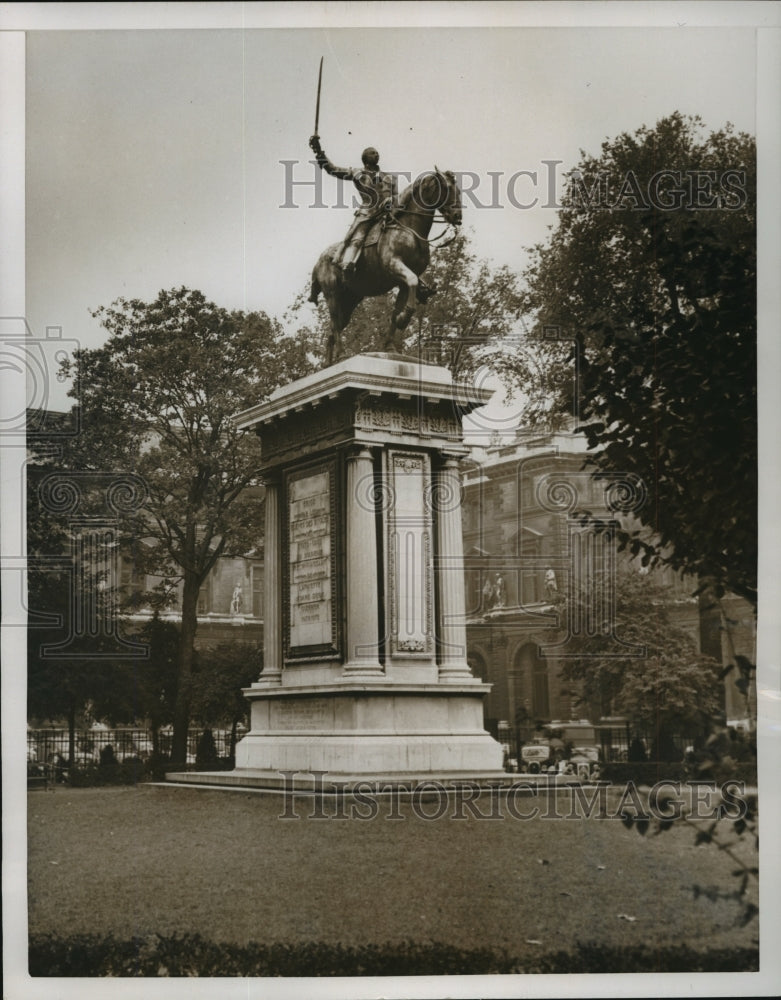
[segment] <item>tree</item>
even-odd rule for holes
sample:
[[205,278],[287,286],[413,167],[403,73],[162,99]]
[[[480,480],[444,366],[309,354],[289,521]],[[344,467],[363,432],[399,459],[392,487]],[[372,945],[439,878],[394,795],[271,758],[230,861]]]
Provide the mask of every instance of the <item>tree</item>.
[[[437,290],[425,304],[419,306],[407,331],[406,348],[413,355],[421,355],[424,360],[449,367],[454,374],[464,378],[469,377],[480,364],[480,358],[490,340],[509,335],[517,318],[520,300],[517,276],[507,267],[493,269],[487,261],[479,260],[470,252],[467,235],[459,231],[451,242],[432,248],[431,264],[422,277],[426,283]],[[341,337],[346,355],[363,351],[380,350],[390,319],[395,290],[386,296],[364,299]],[[304,322],[301,332],[319,346],[325,343],[330,325],[326,304],[322,300],[318,306],[314,325]],[[292,310],[290,319],[295,323],[308,306],[302,293]]]
[[231,729],[230,755],[234,755],[238,723],[247,716],[248,702],[241,691],[256,680],[262,669],[262,650],[232,640],[199,652],[197,668],[193,678],[193,716],[203,725],[208,727],[225,725]]
[[161,620],[157,610],[142,630],[141,635],[148,643],[149,659],[138,665],[140,713],[147,719],[152,733],[153,752],[160,754],[159,729],[173,719],[177,697],[178,667],[181,655],[180,630],[172,623]]
[[123,516],[121,525],[126,543],[136,542],[135,555],[140,571],[181,583],[181,625],[172,760],[184,762],[190,713],[193,656],[199,589],[223,551],[247,552],[262,533],[261,503],[257,490],[260,456],[258,438],[238,432],[231,418],[238,412],[266,398],[274,388],[308,371],[304,342],[283,337],[279,325],[260,312],[227,311],[206,300],[201,292],[179,288],[161,292],[153,303],[122,299],[95,312],[109,336],[100,348],[79,350],[63,373],[76,376],[72,394],[80,403],[82,432],[72,444],[68,458],[71,467],[114,472],[120,490],[124,473],[131,472],[144,479],[146,494],[138,511]]
[[[60,502],[67,499],[67,474],[63,474],[60,453],[62,438],[57,435],[33,434],[28,442],[29,459],[26,472],[27,501],[26,506],[28,573],[27,578],[27,714],[30,719],[66,720],[68,728],[69,760],[75,762],[76,725],[88,715],[89,707],[115,690],[113,679],[107,676],[106,661],[113,647],[108,623],[114,610],[114,592],[98,579],[96,569],[85,560],[78,566],[80,547],[74,544],[74,528]],[[76,591],[81,586],[90,591],[92,602],[89,617],[93,628],[78,630],[73,619],[75,606],[84,596]],[[58,432],[66,431],[70,420],[65,416],[58,424]]]
[[[755,142],[748,134],[736,134],[731,126],[704,136],[701,120],[676,113],[656,124],[603,143],[601,156],[583,155],[563,198],[557,227],[546,244],[535,247],[522,298],[529,331],[527,355],[510,348],[495,360],[512,385],[528,394],[527,416],[551,421],[573,411],[573,369],[577,365],[577,405],[595,469],[639,475],[648,493],[647,504],[636,514],[653,535],[625,531],[621,541],[648,564],[663,562],[711,584],[716,599],[729,590],[756,605],[757,518]],[[541,381],[529,357],[547,362],[546,377]]]
[[110,661],[103,668],[107,681],[93,699],[92,711],[96,718],[113,723],[137,723],[143,719],[151,731],[154,753],[160,753],[159,731],[162,726],[171,722],[174,716],[178,683],[178,668],[180,660],[180,630],[176,624],[161,619],[156,608],[152,616],[140,630],[139,637],[147,646],[148,657],[144,659]]
[[[582,702],[597,709],[598,714],[625,715],[634,731],[654,733],[653,759],[671,759],[673,735],[682,735],[703,738],[713,720],[722,714],[723,691],[717,661],[699,653],[694,639],[671,619],[669,593],[652,579],[629,566],[617,572],[615,635],[625,646],[626,656],[607,629],[594,635],[568,638],[567,653],[575,658],[563,660],[562,679],[577,684]],[[572,594],[566,611],[571,617],[578,609],[572,607],[572,601],[581,605],[579,620],[585,620],[592,602],[588,592],[601,585],[601,581],[590,579],[579,593]]]

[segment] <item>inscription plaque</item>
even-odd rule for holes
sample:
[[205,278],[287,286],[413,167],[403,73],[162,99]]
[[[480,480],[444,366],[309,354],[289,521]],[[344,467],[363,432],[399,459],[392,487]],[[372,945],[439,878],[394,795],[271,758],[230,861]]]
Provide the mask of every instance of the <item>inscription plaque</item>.
[[430,655],[433,650],[433,590],[431,544],[431,513],[427,499],[430,489],[430,468],[428,455],[388,451],[386,461],[387,474],[392,490],[393,501],[387,513],[387,575],[390,618],[391,648],[393,653],[420,654]]
[[272,725],[278,725],[286,729],[307,729],[316,730],[332,722],[333,712],[333,705],[326,699],[320,698],[305,700],[279,701],[272,706]]
[[288,488],[289,621],[289,648],[329,645],[332,641],[333,612],[331,595],[332,557],[331,491],[333,487],[330,468],[289,479]]

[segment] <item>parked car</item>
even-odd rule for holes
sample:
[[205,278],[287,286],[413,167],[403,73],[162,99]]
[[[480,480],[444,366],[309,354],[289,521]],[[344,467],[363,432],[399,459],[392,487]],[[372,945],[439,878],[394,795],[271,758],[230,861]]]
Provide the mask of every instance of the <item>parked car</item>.
[[152,755],[154,751],[152,740],[148,737],[132,734],[123,738],[119,733],[115,748],[116,759],[121,762],[129,758],[139,758],[143,760],[148,760]]
[[573,770],[581,778],[590,776],[595,767],[598,768],[601,757],[601,751],[597,742],[596,729],[588,719],[578,719],[580,720],[554,721],[549,724],[549,728],[560,732],[563,740],[572,747],[567,758],[573,766]]
[[536,774],[541,772],[543,768],[547,770],[551,757],[551,749],[549,740],[542,738],[538,738],[524,745],[521,749],[521,770],[527,773]]

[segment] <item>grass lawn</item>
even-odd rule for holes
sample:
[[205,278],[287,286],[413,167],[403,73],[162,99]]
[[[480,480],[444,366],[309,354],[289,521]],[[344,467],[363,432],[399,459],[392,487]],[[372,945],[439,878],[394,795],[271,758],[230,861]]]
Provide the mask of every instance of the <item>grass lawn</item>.
[[445,943],[463,948],[505,949],[514,956],[572,948],[577,942],[606,946],[639,945],[650,950],[683,943],[699,950],[755,946],[759,923],[738,927],[736,902],[693,897],[691,885],[734,889],[730,860],[712,846],[694,847],[694,831],[677,826],[663,835],[642,837],[616,820],[518,820],[507,814],[503,820],[452,819],[452,808],[441,820],[425,821],[415,815],[409,802],[400,804],[403,819],[391,820],[382,802],[375,820],[310,820],[311,802],[297,799],[298,820],[281,820],[285,800],[278,796],[144,786],[125,788],[58,789],[56,793],[32,792],[28,797],[29,933],[34,934],[112,933],[119,938],[151,934],[194,933],[214,942],[318,942],[358,945],[408,941]]

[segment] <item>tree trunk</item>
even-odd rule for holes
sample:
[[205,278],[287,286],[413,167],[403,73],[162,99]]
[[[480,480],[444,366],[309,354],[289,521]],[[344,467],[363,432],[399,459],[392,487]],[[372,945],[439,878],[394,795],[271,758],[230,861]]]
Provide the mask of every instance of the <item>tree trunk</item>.
[[183,591],[179,662],[176,699],[174,711],[171,760],[172,764],[184,766],[186,762],[192,686],[192,668],[197,621],[197,608],[199,589],[199,582],[196,574],[186,571]]
[[698,597],[699,626],[700,640],[700,650],[703,654],[711,657],[721,664],[723,663],[722,646],[721,616],[719,603],[711,586],[706,582],[700,581],[703,588]]
[[237,727],[238,719],[235,715],[232,720],[230,736],[229,756],[233,768],[235,765],[235,751],[237,740]]
[[69,765],[72,769],[76,765],[75,750],[76,707],[73,703],[69,706],[68,717],[68,743]]

